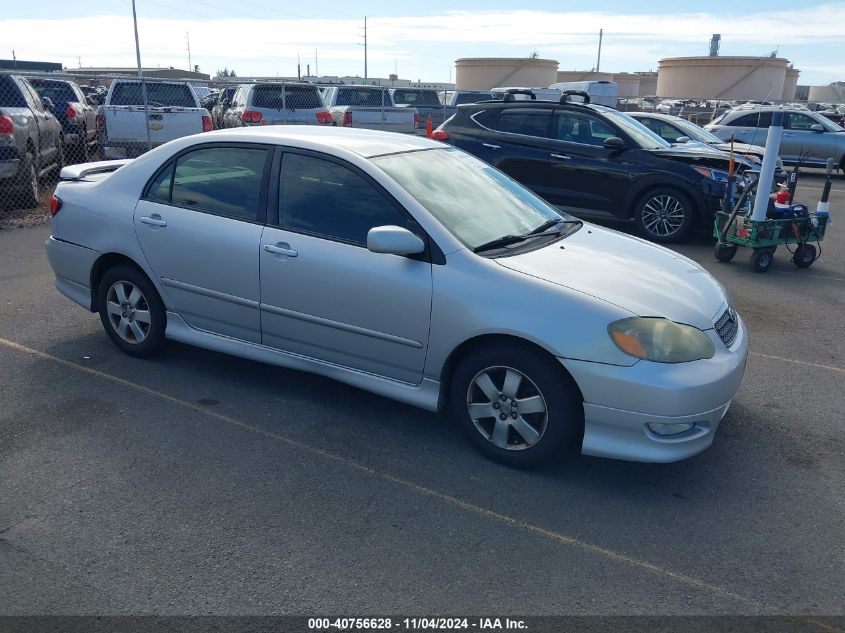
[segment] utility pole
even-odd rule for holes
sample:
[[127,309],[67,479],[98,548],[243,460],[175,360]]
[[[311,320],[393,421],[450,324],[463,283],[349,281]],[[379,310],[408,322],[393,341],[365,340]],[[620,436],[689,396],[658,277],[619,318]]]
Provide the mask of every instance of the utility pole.
[[193,70],[190,47],[189,34],[190,33],[186,32],[186,41],[188,60],[188,70],[189,72]]
[[301,80],[301,64],[300,55],[298,51],[297,58],[297,74],[298,80],[302,81]]
[[318,64],[318,57],[317,48],[315,48],[315,75],[318,79],[319,77]]
[[365,15],[364,20],[364,77],[366,80],[368,76],[367,59],[367,18]]
[[146,85],[142,70],[136,13],[135,0],[132,0],[132,9],[134,32],[136,52],[137,70],[141,84],[142,92],[142,98],[144,106],[145,120],[145,125],[148,151],[152,149],[151,142],[149,124],[149,112]]
[[599,72],[600,68],[601,53],[601,49],[603,36],[603,29],[600,29],[599,37],[598,54],[597,62],[596,67],[596,72]]
[[17,66],[16,57],[14,49],[12,49],[13,64],[15,69],[16,70],[17,70]]

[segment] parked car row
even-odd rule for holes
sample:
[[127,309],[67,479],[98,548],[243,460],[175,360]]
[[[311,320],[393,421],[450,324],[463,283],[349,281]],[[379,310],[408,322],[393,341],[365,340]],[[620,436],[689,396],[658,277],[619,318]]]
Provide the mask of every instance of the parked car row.
[[23,77],[7,74],[0,74],[0,195],[4,202],[22,208],[30,208],[39,205],[40,180],[51,173],[57,175],[65,163],[64,144],[64,127],[53,113],[55,106],[48,96],[41,97],[33,85]]

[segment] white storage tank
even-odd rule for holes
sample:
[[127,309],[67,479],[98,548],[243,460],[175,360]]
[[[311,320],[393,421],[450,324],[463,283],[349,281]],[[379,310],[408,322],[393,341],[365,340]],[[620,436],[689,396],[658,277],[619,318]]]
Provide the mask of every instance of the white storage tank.
[[778,100],[783,95],[789,61],[785,58],[769,57],[701,56],[695,57],[664,58],[660,60],[656,95],[666,98],[722,99],[735,100]]
[[558,65],[556,60],[533,58],[461,58],[456,61],[456,90],[489,90],[496,87],[507,86],[548,86],[556,82]]

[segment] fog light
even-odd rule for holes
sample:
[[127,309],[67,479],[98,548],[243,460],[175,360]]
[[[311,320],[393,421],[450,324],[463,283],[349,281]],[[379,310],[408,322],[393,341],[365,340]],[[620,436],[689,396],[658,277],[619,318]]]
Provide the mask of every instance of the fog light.
[[694,427],[694,423],[663,423],[651,422],[646,425],[652,432],[658,435],[665,436],[676,435],[688,431]]

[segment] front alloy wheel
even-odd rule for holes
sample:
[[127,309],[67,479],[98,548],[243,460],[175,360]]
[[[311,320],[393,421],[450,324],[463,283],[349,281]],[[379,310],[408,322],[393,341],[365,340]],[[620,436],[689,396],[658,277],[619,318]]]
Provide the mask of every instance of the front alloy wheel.
[[520,343],[503,343],[483,347],[468,353],[456,367],[451,377],[449,401],[453,416],[468,439],[478,450],[491,459],[513,467],[526,467],[565,456],[568,450],[579,446],[583,430],[583,402],[579,391],[573,380],[556,359],[544,351]]
[[688,198],[679,192],[671,189],[660,189],[649,193],[638,204],[635,214],[635,218],[642,233],[649,239],[656,242],[674,242],[683,237],[692,227],[694,216],[692,205]]
[[547,427],[548,417],[545,399],[533,381],[518,370],[508,367],[489,367],[476,374],[471,383],[467,392],[467,411],[478,432],[487,440],[501,449],[515,451],[532,447],[540,441]]

